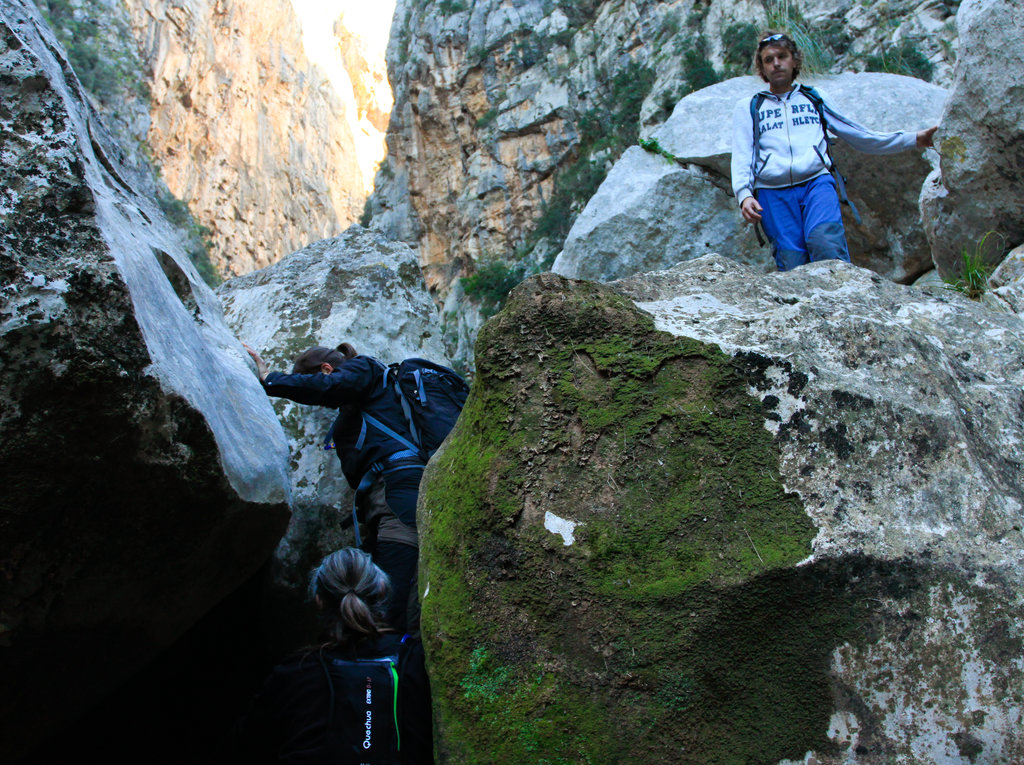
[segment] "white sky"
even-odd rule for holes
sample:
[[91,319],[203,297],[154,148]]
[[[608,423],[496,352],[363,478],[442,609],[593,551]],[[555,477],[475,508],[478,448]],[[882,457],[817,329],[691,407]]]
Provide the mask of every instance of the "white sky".
[[316,62],[331,56],[322,48],[333,49],[333,24],[338,17],[344,15],[346,28],[366,38],[371,45],[383,55],[386,46],[396,0],[292,0],[293,6],[301,21],[306,39],[307,55]]

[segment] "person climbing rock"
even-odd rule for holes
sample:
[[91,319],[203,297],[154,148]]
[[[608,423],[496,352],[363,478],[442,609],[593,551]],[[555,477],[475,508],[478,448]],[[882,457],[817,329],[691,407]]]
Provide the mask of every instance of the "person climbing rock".
[[827,132],[834,133],[858,150],[874,154],[888,154],[932,146],[937,126],[916,132],[875,133],[846,118],[815,89],[796,83],[804,58],[794,41],[780,31],[767,31],[759,42],[754,59],[756,70],[769,87],[751,97],[740,98],[734,109],[731,168],[733,190],[745,221],[762,227],[772,245],[778,270],[787,271],[809,262],[830,259],[850,261],[839,201],[847,202],[843,178],[835,169],[829,150]]
[[[292,373],[271,372],[258,353],[246,345],[267,394],[301,403],[338,409],[339,413],[325,440],[325,448],[336,450],[345,477],[356,493],[360,519],[368,533],[360,545],[372,553],[375,562],[387,573],[391,581],[392,601],[387,614],[389,624],[401,631],[415,632],[418,628],[418,594],[416,590],[418,551],[416,513],[419,485],[426,459],[406,442],[408,428],[401,401],[387,381],[388,367],[372,357],[359,355],[351,344],[343,343],[335,349],[318,346],[309,348],[294,359]],[[368,420],[386,426],[386,430],[367,425]]]
[[325,631],[324,644],[297,652],[274,668],[248,714],[236,728],[235,753],[238,763],[364,763],[376,765],[421,765],[433,763],[430,689],[421,642],[392,628],[384,615],[391,591],[388,577],[361,549],[345,548],[326,556],[311,576],[310,593]]

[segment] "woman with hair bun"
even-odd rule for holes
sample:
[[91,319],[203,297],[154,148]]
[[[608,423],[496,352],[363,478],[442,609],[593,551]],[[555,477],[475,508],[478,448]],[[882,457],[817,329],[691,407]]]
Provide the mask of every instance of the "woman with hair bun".
[[413,632],[418,628],[418,602],[415,584],[418,559],[416,513],[419,485],[425,463],[420,454],[378,428],[366,426],[365,414],[400,435],[407,427],[401,404],[387,384],[387,367],[372,357],[359,355],[350,343],[342,343],[335,349],[319,346],[309,348],[294,359],[292,373],[271,372],[259,354],[248,346],[244,346],[255,362],[260,379],[267,395],[286,398],[299,403],[338,409],[339,413],[325,440],[325,449],[335,449],[349,485],[356,491],[362,520],[368,531],[366,542],[359,545],[370,550],[375,561],[390,577],[394,593],[387,619],[396,629]]
[[322,621],[325,643],[299,652],[276,666],[239,731],[239,762],[332,765],[346,763],[371,763],[375,765],[417,765],[433,762],[430,693],[421,643],[392,629],[385,618],[390,592],[388,577],[363,550],[344,548],[326,556],[311,576],[310,595]]

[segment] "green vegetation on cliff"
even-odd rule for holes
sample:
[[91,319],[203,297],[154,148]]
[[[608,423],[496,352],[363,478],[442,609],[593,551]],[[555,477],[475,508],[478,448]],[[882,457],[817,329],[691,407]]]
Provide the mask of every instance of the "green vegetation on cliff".
[[104,4],[95,0],[41,0],[36,4],[67,51],[69,60],[82,85],[103,104],[116,102],[125,90],[133,91],[139,97],[148,98],[148,87],[141,73],[141,68],[131,32],[124,20],[111,13]]
[[605,72],[601,78],[606,84],[607,96],[579,117],[579,145],[575,159],[559,170],[555,177],[553,193],[545,204],[531,236],[531,244],[547,238],[552,249],[551,260],[560,247],[576,218],[604,180],[613,161],[638,140],[640,110],[655,81],[656,75],[653,69],[633,60],[621,70],[613,74]]

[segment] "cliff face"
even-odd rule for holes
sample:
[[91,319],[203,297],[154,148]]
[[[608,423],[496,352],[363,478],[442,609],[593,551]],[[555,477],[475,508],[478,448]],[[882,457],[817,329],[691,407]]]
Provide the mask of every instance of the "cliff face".
[[[241,274],[268,264],[310,242],[335,234],[357,219],[364,205],[367,168],[361,167],[354,129],[360,107],[364,114],[380,108],[358,103],[350,78],[332,78],[305,55],[300,24],[288,0],[253,0],[241,3],[218,0],[128,0],[132,27],[141,45],[143,62],[151,73],[151,123],[147,139],[154,160],[172,192],[186,202],[200,223],[210,230],[213,263],[222,274]],[[347,60],[364,62],[366,57],[348,36]]]
[[872,69],[914,74],[941,84],[949,83],[955,33],[951,24],[958,2],[915,3],[909,0],[867,5],[857,2],[751,2],[747,0],[604,1],[497,0],[433,3],[399,0],[387,59],[396,102],[388,132],[389,157],[377,178],[372,227],[417,245],[429,287],[446,296],[457,278],[493,259],[520,273],[548,266],[574,219],[622,150],[663,122],[681,96],[725,77],[745,72],[760,29],[769,23],[787,28],[805,44],[809,70],[834,71]]
[[266,265],[310,242],[339,233],[358,218],[384,150],[383,135],[391,105],[382,41],[375,40],[366,14],[342,13],[344,3],[297,0],[40,0],[39,6],[69,52],[70,63],[134,164],[156,174],[148,190],[192,238],[192,249],[200,253],[207,247],[215,269],[223,276],[244,273]]

